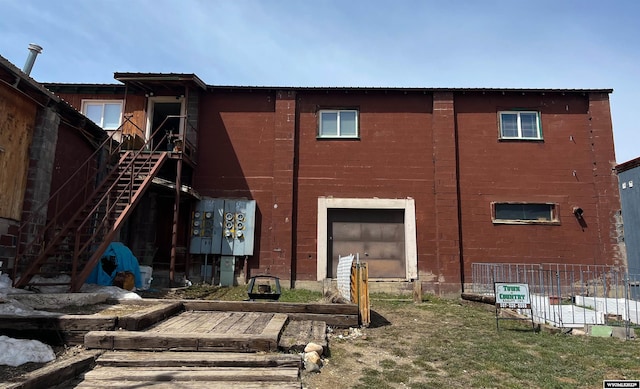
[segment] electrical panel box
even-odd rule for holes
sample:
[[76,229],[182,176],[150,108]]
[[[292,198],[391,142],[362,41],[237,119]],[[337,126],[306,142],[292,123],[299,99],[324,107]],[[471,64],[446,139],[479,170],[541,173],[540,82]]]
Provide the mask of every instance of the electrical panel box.
[[222,256],[220,263],[220,286],[234,286],[235,268],[235,256]]
[[191,228],[191,237],[190,254],[219,254],[231,256],[238,256],[253,255],[254,245],[255,217],[256,205],[255,200],[233,199],[222,199],[204,198],[198,202],[192,215]]

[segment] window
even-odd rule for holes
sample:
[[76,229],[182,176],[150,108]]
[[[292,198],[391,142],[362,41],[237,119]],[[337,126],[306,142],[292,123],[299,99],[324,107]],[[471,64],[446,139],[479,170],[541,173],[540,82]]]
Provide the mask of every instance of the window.
[[84,100],[82,103],[82,113],[98,125],[104,129],[112,130],[116,129],[120,126],[122,111],[122,101],[118,100]]
[[318,136],[321,138],[358,138],[358,110],[321,110],[319,113],[319,132]]
[[492,203],[493,223],[515,224],[559,224],[556,204],[548,203]]
[[506,112],[500,112],[500,133],[501,139],[525,139],[538,140],[542,139],[542,135],[540,121],[540,116],[538,112],[534,111],[510,111]]

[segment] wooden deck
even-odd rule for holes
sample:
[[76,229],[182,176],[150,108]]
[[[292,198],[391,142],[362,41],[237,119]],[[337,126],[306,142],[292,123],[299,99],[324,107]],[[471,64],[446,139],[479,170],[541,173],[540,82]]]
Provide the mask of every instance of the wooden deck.
[[273,319],[275,314],[271,313],[237,312],[215,312],[189,311],[168,319],[147,330],[148,332],[165,333],[188,333],[192,332],[202,334],[261,334],[265,329],[268,323]]
[[228,389],[239,388],[300,388],[299,373],[302,362],[299,354],[279,354],[274,351],[300,352],[310,340],[327,348],[326,326],[346,327],[358,325],[358,306],[351,304],[313,304],[266,302],[234,302],[146,299],[141,301],[114,300],[109,303],[116,305],[136,305],[135,311],[124,309],[112,316],[88,315],[65,315],[42,318],[12,316],[0,317],[0,333],[7,331],[61,334],[68,345],[84,340],[87,355],[72,364],[63,364],[31,374],[15,388],[34,389],[76,376],[75,381],[68,387],[91,388],[127,387],[186,388],[224,387]]
[[276,351],[280,335],[288,319],[287,314],[275,313],[229,312],[211,311],[207,312],[187,311],[160,323],[144,331],[93,331],[86,334],[85,339],[85,347],[92,349],[127,350],[145,350],[162,351],[166,350],[185,351],[212,351],[243,352]]

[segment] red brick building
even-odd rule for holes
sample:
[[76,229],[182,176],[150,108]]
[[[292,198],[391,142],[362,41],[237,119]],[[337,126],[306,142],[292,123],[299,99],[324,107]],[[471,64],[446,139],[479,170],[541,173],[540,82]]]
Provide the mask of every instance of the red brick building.
[[[198,279],[203,255],[188,255],[191,213],[198,197],[251,199],[256,201],[255,254],[238,263],[238,278],[267,273],[292,281],[292,285],[318,285],[318,281],[334,277],[337,256],[357,252],[369,264],[371,280],[397,282],[400,287],[412,280],[420,280],[424,290],[442,294],[457,293],[470,282],[472,262],[608,264],[624,264],[615,227],[620,208],[609,103],[609,90],[451,89],[413,88],[299,88],[207,86],[192,74],[115,74],[121,85],[47,84],[48,88],[96,121],[105,121],[107,109],[120,109],[117,115],[128,115],[138,128],[118,128],[129,139],[146,138],[165,114],[182,116],[175,123],[184,146],[179,150],[181,166],[168,164],[163,169],[168,178],[179,175],[178,187],[185,186],[196,195],[180,196],[175,244],[171,245],[173,192],[159,187],[150,189],[119,237],[142,256],[144,248],[153,247],[151,258],[154,269],[160,269],[173,258],[178,273],[184,271],[190,279]],[[103,116],[96,119],[87,110],[93,102]],[[121,116],[111,130],[123,123]]]

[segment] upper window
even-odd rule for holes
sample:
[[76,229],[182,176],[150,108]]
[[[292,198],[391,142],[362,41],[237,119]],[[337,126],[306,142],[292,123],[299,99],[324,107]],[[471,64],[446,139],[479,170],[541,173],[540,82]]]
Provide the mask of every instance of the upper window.
[[534,111],[504,111],[500,113],[500,135],[502,139],[515,139],[538,140],[542,139],[542,135],[539,112]]
[[538,223],[547,224],[551,223],[555,224],[559,223],[555,204],[551,203],[492,203],[493,219],[493,223],[518,224],[534,224]]
[[358,127],[358,110],[321,110],[319,113],[319,132],[318,136],[321,138],[357,138],[359,134]]
[[122,113],[122,101],[118,100],[84,100],[82,103],[82,113],[98,125],[104,129],[112,130],[116,129],[120,126]]

